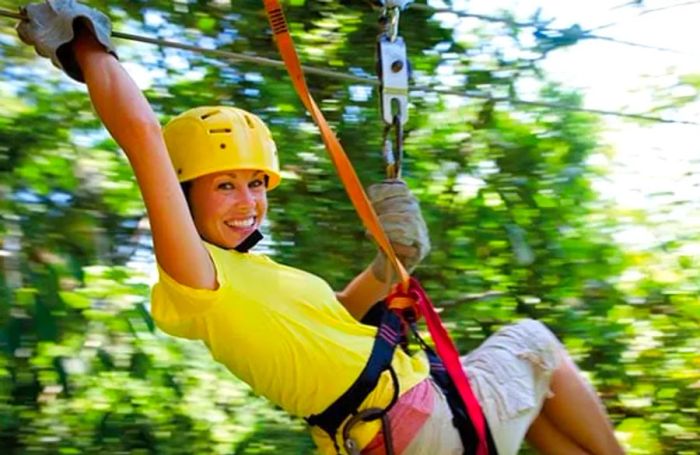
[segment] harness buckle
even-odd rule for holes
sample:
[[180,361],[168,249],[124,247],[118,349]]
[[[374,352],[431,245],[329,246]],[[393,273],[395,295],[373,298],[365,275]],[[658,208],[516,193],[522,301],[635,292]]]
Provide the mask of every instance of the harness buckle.
[[409,324],[414,324],[419,320],[421,315],[420,308],[420,296],[414,289],[415,284],[412,278],[407,294],[403,292],[403,291],[398,284],[385,300],[388,308],[396,313]]

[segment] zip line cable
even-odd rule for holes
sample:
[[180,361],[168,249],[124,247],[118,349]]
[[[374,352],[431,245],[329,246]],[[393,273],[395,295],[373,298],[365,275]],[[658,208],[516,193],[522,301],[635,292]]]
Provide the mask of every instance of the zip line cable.
[[[604,28],[608,28],[619,24],[626,21],[636,19],[640,17],[648,14],[660,12],[681,7],[691,6],[695,5],[700,4],[700,0],[690,0],[692,1],[687,1],[659,7],[641,10],[633,17],[614,22],[609,23],[598,26],[592,28],[591,31],[599,30]],[[613,8],[616,9],[621,8],[630,5],[626,4]]]
[[[259,64],[265,66],[285,68],[284,62],[273,59],[228,51],[223,51],[216,49],[208,49],[192,45],[126,33],[113,31],[111,36],[121,39],[183,50],[240,61]],[[304,71],[311,74],[362,83],[366,83],[370,79],[349,74],[345,74],[326,69],[307,67],[303,67]],[[20,20],[26,19],[23,15],[0,9],[0,16],[4,16]]]
[[[500,97],[468,90],[458,90],[442,89],[426,86],[414,86],[410,90],[430,92],[438,94],[487,100],[492,102],[555,109],[566,111],[590,113],[605,116],[610,116],[670,124],[700,125],[700,123],[688,120],[678,119],[671,119],[639,113],[627,113],[609,110],[592,108],[576,108],[563,104],[507,97]],[[189,51],[205,55],[219,57],[230,60],[254,63],[264,66],[279,68],[285,68],[284,62],[269,58],[214,49],[210,49],[176,42],[113,31],[111,36],[121,39]],[[329,78],[348,81],[377,87],[380,83],[377,79],[359,76],[327,69],[303,66],[303,70],[307,73]],[[25,19],[22,14],[0,9],[0,16],[21,20]]]
[[[537,32],[562,32],[562,29],[550,28],[542,25],[543,23],[534,21],[526,22],[519,21],[506,17],[499,17],[475,13],[471,13],[455,10],[448,8],[438,8],[432,7],[426,4],[411,3],[406,7],[429,12],[434,14],[441,13],[448,13],[464,18],[475,18],[483,21],[495,23],[501,23],[520,28],[535,28]],[[677,50],[639,43],[622,40],[607,36],[590,33],[601,27],[597,27],[589,30],[581,30],[578,35],[578,40],[591,39],[612,42],[623,45],[670,53],[684,54]],[[602,27],[607,27],[615,24],[608,24]],[[687,3],[694,3],[699,0],[695,0]],[[656,10],[660,10],[663,8],[657,8]],[[683,5],[674,5],[678,7]]]
[[513,19],[505,17],[498,17],[475,13],[471,13],[455,10],[445,7],[441,8],[429,6],[430,5],[419,3],[411,3],[407,5],[407,9],[416,9],[434,14],[445,13],[453,14],[459,17],[466,18],[475,18],[486,22],[503,23],[521,28],[537,27],[539,23],[533,22],[523,22]]
[[[517,21],[511,18],[491,16],[482,14],[458,11],[447,8],[436,8],[425,4],[411,3],[406,7],[433,13],[449,13],[465,18],[475,18],[487,22],[502,23],[521,28],[535,28],[541,32],[561,32],[562,30],[553,28],[543,27],[541,23]],[[582,30],[578,39],[592,39],[606,41],[628,46],[636,47],[663,52],[687,55],[678,50],[622,40],[613,37],[591,34],[594,29],[615,25],[611,23],[588,30]],[[128,39],[155,44],[148,38],[115,32],[114,36],[119,38]],[[6,16],[21,20],[25,18],[20,14],[0,9],[0,16]],[[646,12],[653,12],[678,6],[683,6],[698,3],[698,0],[694,0],[681,4],[657,8]],[[253,57],[244,54],[240,54],[239,60],[260,63],[261,57]],[[326,75],[327,70],[302,67],[308,69],[311,74]],[[190,46],[177,43],[171,43],[174,47],[193,51]],[[268,63],[272,66],[279,66],[283,67],[283,63],[272,60]],[[348,75],[348,80],[352,79],[353,75]]]
[[597,35],[592,35],[584,34],[582,39],[594,39],[602,41],[606,41],[623,45],[662,52],[671,53],[680,55],[684,55],[688,56],[689,54],[678,50],[669,48],[661,47],[622,40],[612,37]]
[[666,10],[673,9],[680,7],[691,6],[700,3],[700,1],[696,0],[691,0],[693,1],[688,1],[659,7],[648,9],[643,11],[639,13],[640,16],[646,14],[658,12]]

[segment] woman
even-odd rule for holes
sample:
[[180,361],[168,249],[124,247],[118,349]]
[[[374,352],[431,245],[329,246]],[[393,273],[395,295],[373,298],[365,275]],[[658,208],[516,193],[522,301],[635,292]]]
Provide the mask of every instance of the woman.
[[[86,83],[97,114],[128,157],[142,193],[151,226],[160,279],[153,291],[153,315],[161,329],[176,336],[204,340],[214,357],[255,390],[293,415],[306,417],[320,413],[349,388],[367,362],[377,329],[359,322],[373,304],[386,296],[387,280],[382,254],[337,295],[323,280],[305,272],[278,264],[265,256],[248,253],[267,211],[267,193],[281,182],[275,146],[267,128],[258,117],[238,109],[217,106],[193,109],[173,119],[163,130],[142,94],[115,57],[106,16],[71,1],[49,1],[26,8],[27,20],[18,26],[19,36],[75,79]],[[544,454],[622,454],[600,402],[553,335],[541,323],[526,321],[503,329],[462,360],[465,369],[488,422],[498,454],[516,454],[524,437]],[[348,428],[347,439],[336,433],[334,441],[316,426],[310,430],[322,454],[354,446],[366,453],[385,453],[384,433],[392,438],[394,453],[417,454],[463,453],[463,447],[442,393],[430,381],[425,357],[396,351],[391,362],[398,379],[399,399],[389,412],[389,425],[383,434],[380,421],[360,422]],[[370,190],[388,234],[409,267],[415,266],[428,250],[427,235],[416,200],[402,183],[387,182]],[[386,408],[391,401],[395,386],[389,374],[383,374],[374,390],[365,399],[361,408]]]

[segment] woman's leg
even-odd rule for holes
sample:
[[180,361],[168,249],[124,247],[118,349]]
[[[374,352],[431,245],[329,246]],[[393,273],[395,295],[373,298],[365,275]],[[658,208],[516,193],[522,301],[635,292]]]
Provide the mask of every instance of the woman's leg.
[[525,320],[505,327],[490,337],[478,348],[462,358],[462,363],[471,385],[482,407],[500,455],[517,455],[521,443],[529,431],[533,442],[543,453],[567,453],[562,447],[578,447],[579,452],[595,455],[615,455],[624,453],[614,436],[613,430],[603,407],[595,392],[578,370],[555,335],[542,323],[532,320]]
[[608,418],[602,403],[591,386],[581,374],[567,353],[562,347],[562,359],[559,365],[554,371],[551,379],[550,388],[554,396],[545,401],[540,415],[544,415],[551,424],[589,453],[596,455],[611,455],[624,454],[624,451],[614,436],[613,428]]
[[588,453],[551,423],[546,416],[541,413],[535,420],[530,427],[527,433],[527,440],[541,455],[588,455]]

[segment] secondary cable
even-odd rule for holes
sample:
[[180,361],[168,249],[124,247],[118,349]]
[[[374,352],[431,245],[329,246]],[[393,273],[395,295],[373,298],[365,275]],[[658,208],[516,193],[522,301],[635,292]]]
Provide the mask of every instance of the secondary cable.
[[[448,8],[436,8],[425,4],[411,3],[406,7],[429,12],[434,14],[441,13],[448,13],[464,18],[475,18],[486,22],[499,23],[503,23],[510,26],[521,28],[534,28],[538,31],[543,32],[561,32],[561,29],[547,27],[540,23],[534,21],[526,22],[518,21],[514,19],[506,17],[501,17],[455,10]],[[613,38],[608,36],[593,34],[594,30],[612,25],[607,23],[607,25],[588,30],[581,30],[579,40],[588,39],[592,39],[617,43],[623,45],[670,53],[684,54],[677,50]],[[695,3],[695,1],[688,3]]]
[[[694,121],[679,119],[672,119],[639,113],[627,113],[610,110],[590,108],[576,108],[562,104],[508,97],[499,97],[480,92],[465,90],[442,89],[426,86],[412,86],[411,90],[430,92],[439,94],[478,99],[499,103],[503,102],[518,105],[548,108],[576,112],[585,112],[605,116],[612,116],[660,123],[673,124],[700,125]],[[115,31],[113,31],[111,36],[121,39],[183,50],[211,56],[257,64],[259,65],[285,69],[283,61],[258,56],[202,47],[171,41]],[[303,66],[304,71],[310,74],[373,86],[379,86],[379,81],[375,79],[322,68]],[[24,21],[24,16],[18,13],[0,9],[0,16]]]

